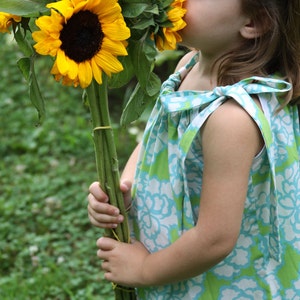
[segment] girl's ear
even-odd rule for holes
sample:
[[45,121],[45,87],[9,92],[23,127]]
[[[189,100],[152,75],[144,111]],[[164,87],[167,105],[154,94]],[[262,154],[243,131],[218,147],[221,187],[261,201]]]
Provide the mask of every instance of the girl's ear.
[[246,39],[254,39],[260,37],[264,32],[264,30],[260,28],[257,27],[254,23],[252,19],[247,19],[244,26],[240,29],[240,34]]

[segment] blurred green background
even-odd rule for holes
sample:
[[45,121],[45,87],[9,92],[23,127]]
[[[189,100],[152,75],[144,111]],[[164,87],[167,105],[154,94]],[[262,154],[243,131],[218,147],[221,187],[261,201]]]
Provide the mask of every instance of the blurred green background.
[[[82,93],[80,89],[64,87],[54,81],[49,72],[52,63],[49,57],[40,58],[37,65],[38,77],[46,103],[46,118],[42,124],[38,124],[38,115],[29,98],[26,83],[15,63],[22,55],[13,41],[13,35],[1,34],[0,39],[0,204],[0,300],[13,299],[96,299],[111,300],[113,296],[111,285],[103,280],[100,263],[96,256],[96,239],[102,235],[101,229],[92,227],[87,216],[87,202],[88,186],[97,178],[96,173],[89,111],[82,101]],[[122,168],[141,134],[147,114],[139,121],[125,129],[120,128],[118,124],[122,109],[133,87],[130,86],[120,90],[110,91],[110,102],[120,166]],[[171,73],[182,52],[165,54],[158,58],[157,70],[162,80]]]

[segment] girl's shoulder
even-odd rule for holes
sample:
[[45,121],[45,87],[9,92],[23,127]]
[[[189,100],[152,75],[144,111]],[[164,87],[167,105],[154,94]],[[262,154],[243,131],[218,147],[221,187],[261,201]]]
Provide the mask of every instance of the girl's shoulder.
[[[229,151],[229,146],[234,148],[237,147],[236,154],[241,150],[241,143],[245,147],[243,151],[250,151],[253,158],[256,154],[260,152],[264,144],[260,129],[246,110],[233,99],[229,99],[219,106],[211,115],[207,120],[202,130],[202,134],[208,128],[210,128],[209,134],[205,135],[214,141],[214,145],[216,145],[216,149],[228,149],[225,151]],[[220,144],[222,140],[225,144]]]
[[178,63],[176,67],[175,72],[176,72],[183,67],[189,63],[194,56],[198,54],[198,51],[194,50],[191,51],[184,55]]

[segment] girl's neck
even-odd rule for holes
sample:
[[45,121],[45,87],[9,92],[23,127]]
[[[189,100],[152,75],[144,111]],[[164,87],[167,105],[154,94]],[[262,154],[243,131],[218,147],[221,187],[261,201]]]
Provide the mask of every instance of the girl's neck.
[[198,70],[199,74],[205,78],[208,78],[212,79],[209,81],[216,82],[217,80],[217,72],[219,63],[218,62],[218,57],[206,54],[199,51],[199,57]]
[[215,59],[204,57],[199,51],[199,60],[193,67],[182,82],[179,90],[197,90],[201,91],[208,90],[212,90],[217,84],[217,65],[214,65]]

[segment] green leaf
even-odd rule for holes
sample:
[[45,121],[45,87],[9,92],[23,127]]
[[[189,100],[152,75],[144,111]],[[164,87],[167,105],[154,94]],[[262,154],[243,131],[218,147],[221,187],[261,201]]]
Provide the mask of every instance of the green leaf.
[[145,13],[146,12],[157,15],[159,14],[159,7],[155,4],[151,6],[150,6],[145,9]]
[[158,95],[150,96],[146,96],[146,94],[142,87],[141,87],[139,83],[138,82],[132,94],[123,111],[120,122],[122,126],[126,126],[140,117],[149,103],[156,99]]
[[37,15],[41,12],[47,11],[46,4],[49,2],[45,0],[0,0],[0,11],[9,13],[20,16],[32,16]]
[[128,49],[134,67],[135,73],[140,84],[143,89],[146,90],[151,72],[152,72],[155,59],[157,52],[154,47],[153,42],[149,37],[147,37],[137,41],[139,42],[132,41]]
[[22,73],[23,77],[25,78],[28,83],[30,79],[30,75],[31,61],[29,57],[24,57],[20,59],[19,59],[17,63],[17,64],[19,68]]
[[27,56],[31,56],[34,52],[32,47],[28,40],[26,39],[25,34],[25,33],[23,34],[20,26],[17,26],[15,33],[14,31],[14,36],[17,43],[21,51]]
[[131,3],[133,4],[127,3],[129,4],[123,4],[122,7],[122,13],[125,18],[133,18],[137,17],[145,11],[145,10],[148,6],[148,4],[142,3]]
[[120,4],[122,8],[125,4],[132,4],[134,5],[143,3],[149,5],[149,0],[120,0],[118,1]]
[[173,24],[168,18],[167,14],[161,14],[157,19],[156,17],[156,22],[162,27],[171,27],[175,26]]
[[186,52],[183,50],[165,50],[163,51],[158,53],[158,54],[156,57],[155,65],[158,66],[160,66],[164,63],[173,60],[179,60]]
[[118,58],[122,65],[124,69],[122,72],[115,74],[113,74],[111,78],[109,80],[109,87],[112,88],[120,88],[127,84],[132,78],[134,75],[134,69],[131,60],[129,56],[125,56],[127,57],[120,57]]
[[39,121],[42,122],[45,116],[45,109],[44,100],[40,90],[38,82],[36,76],[34,68],[34,62],[32,58],[31,63],[30,73],[29,84],[29,92],[31,101],[37,110],[39,118]]
[[155,73],[151,72],[149,77],[148,84],[146,86],[146,91],[148,95],[152,97],[157,95],[159,93],[161,85],[161,81],[160,79]]
[[170,6],[173,2],[175,0],[166,0],[158,2],[163,5],[162,6],[162,7],[164,10],[170,7]]
[[143,30],[150,27],[155,25],[155,23],[153,19],[154,18],[142,18],[141,20],[131,27],[131,28],[141,30]]

